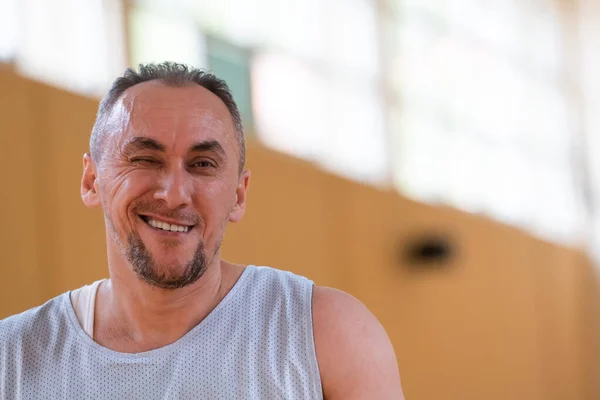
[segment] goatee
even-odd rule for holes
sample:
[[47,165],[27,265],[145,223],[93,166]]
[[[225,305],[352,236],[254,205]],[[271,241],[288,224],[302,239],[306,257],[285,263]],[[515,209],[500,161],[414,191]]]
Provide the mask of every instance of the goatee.
[[[191,261],[182,268],[178,266],[161,265],[157,265],[152,256],[139,235],[132,233],[128,238],[128,244],[126,252],[126,257],[139,277],[148,283],[156,287],[164,289],[177,289],[182,288],[191,284],[198,280],[205,273],[207,266],[207,259],[203,243],[199,244]],[[177,271],[182,270],[180,274],[171,273],[168,271]]]

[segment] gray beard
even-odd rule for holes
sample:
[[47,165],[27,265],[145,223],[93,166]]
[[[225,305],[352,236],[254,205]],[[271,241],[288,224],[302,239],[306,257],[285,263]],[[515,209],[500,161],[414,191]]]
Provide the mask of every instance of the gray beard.
[[132,266],[137,275],[146,282],[156,287],[164,289],[177,289],[185,287],[195,282],[203,275],[207,268],[207,259],[203,243],[199,244],[192,260],[186,265],[181,274],[177,276],[159,271],[169,271],[169,268],[160,268],[154,261],[150,252],[144,244],[139,235],[131,233],[128,238],[127,248],[125,254],[127,259]]

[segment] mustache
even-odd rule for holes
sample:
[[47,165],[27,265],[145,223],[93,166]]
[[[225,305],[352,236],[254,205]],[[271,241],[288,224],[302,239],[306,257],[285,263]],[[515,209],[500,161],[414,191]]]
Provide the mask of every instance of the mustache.
[[182,210],[174,210],[166,208],[162,204],[158,203],[145,203],[134,206],[133,211],[137,214],[151,214],[181,221],[189,225],[197,225],[200,221],[200,217],[195,213],[190,211]]

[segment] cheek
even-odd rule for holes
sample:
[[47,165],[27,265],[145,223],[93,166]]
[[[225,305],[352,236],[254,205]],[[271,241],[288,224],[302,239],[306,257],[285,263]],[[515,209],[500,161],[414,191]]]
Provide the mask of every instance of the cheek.
[[150,186],[152,181],[151,177],[146,174],[134,171],[118,174],[114,174],[113,176],[107,175],[103,181],[104,187],[102,191],[104,205],[110,207],[110,213],[113,214],[113,220],[115,215],[123,215],[128,213],[134,201],[142,195]]
[[222,181],[215,181],[210,183],[206,183],[198,185],[195,191],[194,199],[196,203],[196,209],[198,209],[207,223],[213,226],[221,226],[222,220],[227,219],[235,201],[236,192],[235,188]]

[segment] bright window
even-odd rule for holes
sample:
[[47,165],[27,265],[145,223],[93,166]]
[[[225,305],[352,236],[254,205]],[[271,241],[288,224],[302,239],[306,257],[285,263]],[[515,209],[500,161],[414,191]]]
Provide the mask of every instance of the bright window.
[[482,212],[504,222],[521,226],[550,240],[579,240],[582,232],[582,206],[575,182],[575,171],[572,161],[572,139],[574,135],[574,108],[561,82],[563,67],[559,50],[561,31],[556,9],[544,2],[537,2],[537,7],[514,1],[477,2],[462,0],[441,7],[439,2],[398,2],[397,45],[390,77],[398,100],[393,109],[394,153],[398,159],[394,164],[395,181],[400,189],[421,200],[447,203],[472,212]]
[[34,78],[84,94],[99,94],[105,91],[112,79],[124,69],[125,55],[122,17],[124,13],[118,0],[92,0],[84,2],[76,0],[58,0],[50,2],[42,0],[23,0],[19,5],[19,13],[22,17],[21,22],[19,44],[16,60],[17,65],[22,72]]
[[12,61],[16,55],[18,44],[19,18],[18,7],[18,0],[0,0],[0,62],[5,61]]
[[201,68],[207,67],[206,46],[204,36],[195,21],[191,19],[186,19],[179,15],[166,13],[161,10],[150,7],[134,7],[129,14],[131,41],[131,65],[136,66],[142,63],[172,61],[191,65]]

